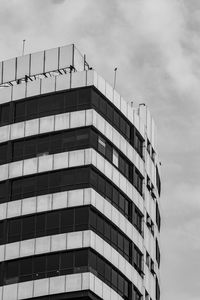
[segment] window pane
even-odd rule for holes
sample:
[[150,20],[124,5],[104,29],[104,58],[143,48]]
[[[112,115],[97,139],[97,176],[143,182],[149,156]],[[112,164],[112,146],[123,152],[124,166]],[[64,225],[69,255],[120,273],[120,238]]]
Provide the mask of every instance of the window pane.
[[105,155],[106,147],[106,145],[105,140],[100,137],[98,137],[98,151],[104,155]]
[[39,214],[41,215],[37,215],[36,220],[36,236],[41,236],[45,234],[45,214]]
[[22,102],[16,102],[15,107],[15,121],[23,121],[25,118],[25,103],[24,101]]
[[13,144],[13,160],[18,160],[22,159],[23,155],[23,150],[24,142],[23,144],[20,140],[19,142],[15,141]]
[[7,194],[7,187],[5,183],[4,182],[0,182],[0,203],[6,202],[5,201],[8,195]]
[[47,277],[48,275],[50,276],[54,276],[59,274],[59,255],[57,254],[50,254],[52,255],[47,255]]
[[34,237],[35,227],[35,217],[33,216],[29,217],[27,217],[22,219],[22,238],[24,239],[28,238],[32,238]]
[[72,269],[73,267],[73,253],[71,252],[67,253],[62,253],[61,256],[61,264],[60,268],[64,270],[65,269]]
[[75,267],[87,266],[88,264],[88,250],[79,250],[81,251],[76,251],[75,254]]
[[18,282],[18,276],[19,266],[19,262],[17,261],[12,261],[8,262],[10,261],[7,262],[6,275],[5,284],[9,284]]
[[61,231],[64,232],[71,231],[73,230],[74,220],[74,210],[72,209],[68,210],[66,210],[61,212]]
[[80,229],[84,230],[89,221],[89,212],[88,208],[79,208],[75,210],[75,221],[76,229],[78,230],[82,230]]
[[21,230],[21,221],[18,219],[13,219],[15,220],[11,220],[9,221],[8,234],[8,240],[9,242],[13,242],[19,240],[20,240]]
[[37,142],[38,142],[37,149],[37,155],[46,154],[50,153],[49,152],[49,136],[42,136],[44,137],[40,137]]
[[4,164],[8,162],[7,157],[8,148],[8,144],[2,144],[0,147],[0,164]]
[[22,259],[20,262],[20,279],[23,280],[28,280],[32,279],[32,259],[30,258],[28,259]]
[[35,195],[36,187],[36,177],[29,177],[25,179],[24,182],[22,193],[23,193],[23,197],[29,197]]
[[36,276],[37,279],[38,277],[38,279],[43,277],[42,272],[43,274],[46,270],[46,257],[39,256],[35,256],[34,259],[33,264],[34,272]]
[[0,124],[3,125],[9,124],[10,118],[10,104],[3,104],[5,105],[1,105],[1,108],[0,112],[1,110],[0,120],[1,120]]
[[34,117],[36,118],[38,114],[38,100],[36,99],[30,99],[32,100],[28,100],[26,103],[26,110],[27,118],[30,119],[34,118]]
[[116,289],[117,287],[117,272],[116,271],[112,269],[112,284],[113,284]]
[[113,149],[113,164],[118,167],[119,163],[119,156],[117,151]]
[[59,212],[49,212],[51,213],[47,213],[46,222],[46,229],[48,234],[51,234],[58,233],[59,229]]

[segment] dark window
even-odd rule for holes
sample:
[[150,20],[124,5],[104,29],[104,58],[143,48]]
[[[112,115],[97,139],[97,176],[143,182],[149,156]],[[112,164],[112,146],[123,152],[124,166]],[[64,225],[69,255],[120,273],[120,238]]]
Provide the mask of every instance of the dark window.
[[19,240],[20,240],[21,226],[21,220],[17,219],[15,219],[10,222],[9,223],[8,236],[8,240],[9,242],[13,242]]
[[22,239],[26,239],[35,237],[34,236],[35,228],[35,217],[33,216],[29,217],[26,217],[22,219]]
[[38,103],[37,99],[29,99],[26,103],[26,112],[27,118],[33,119],[31,118],[37,118],[38,114]]
[[18,282],[19,266],[19,262],[17,261],[8,261],[7,263],[6,270],[6,274],[4,282],[6,284],[11,284],[17,282]]
[[73,261],[73,253],[71,252],[67,253],[63,253],[61,254],[61,258],[60,269],[63,270],[73,269],[74,262]]
[[61,212],[61,228],[62,232],[68,232],[73,230],[74,216],[74,210],[70,209],[72,210],[66,210]]
[[8,124],[9,124],[10,120],[10,103],[6,104],[1,105],[0,114],[0,125],[2,126]]
[[15,122],[19,122],[24,120],[25,119],[26,111],[26,103],[25,101],[21,101],[19,102],[18,101],[14,102],[15,104]]
[[59,275],[59,255],[57,254],[51,254],[47,256],[47,275],[50,276],[54,276]]
[[88,222],[89,218],[89,212],[87,207],[82,207],[84,208],[79,208],[75,210],[75,218],[76,230],[85,230],[87,227]]
[[36,234],[37,236],[41,236],[45,235],[46,225],[45,214],[41,214],[37,216],[36,225]]
[[35,276],[34,276],[35,278],[33,279],[37,279],[42,278],[44,273],[45,273],[46,267],[46,259],[45,261],[44,257],[40,256],[35,256],[34,258],[34,262],[33,266],[34,270],[33,272]]
[[60,216],[59,212],[55,211],[57,212],[51,212],[47,214],[46,225],[47,234],[54,234],[58,233],[59,229],[59,216]]
[[30,258],[25,258],[20,261],[20,280],[22,281],[31,280],[32,278],[32,259]]
[[75,260],[75,267],[80,267],[89,265],[88,264],[88,251],[86,250],[79,250],[81,251],[76,251]]
[[0,147],[0,164],[4,164],[7,163],[7,156],[8,152],[7,154],[8,148],[7,143],[5,144],[1,144]]

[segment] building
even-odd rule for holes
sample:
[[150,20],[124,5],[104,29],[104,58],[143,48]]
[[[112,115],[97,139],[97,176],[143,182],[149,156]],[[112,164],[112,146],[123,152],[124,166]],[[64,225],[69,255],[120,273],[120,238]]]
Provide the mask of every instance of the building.
[[23,56],[1,62],[0,67],[0,241],[0,300],[39,299],[44,300],[61,299],[150,300],[160,300],[160,277],[159,273],[160,257],[159,242],[160,220],[159,206],[160,186],[159,165],[156,144],[155,124],[144,104],[135,109],[129,104],[100,76],[92,69],[74,45],[70,45]]

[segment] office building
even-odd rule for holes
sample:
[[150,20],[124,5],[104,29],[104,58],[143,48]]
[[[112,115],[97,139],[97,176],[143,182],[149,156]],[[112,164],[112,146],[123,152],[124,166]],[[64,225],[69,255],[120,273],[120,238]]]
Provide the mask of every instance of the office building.
[[90,67],[85,58],[73,44],[22,56],[1,62],[0,67],[0,300],[40,299],[45,300],[61,299],[150,300],[160,300],[160,277],[159,273],[160,261],[159,239],[160,225],[159,201],[160,193],[160,169],[156,143],[156,131],[154,122],[146,106],[142,104],[136,108],[127,102],[99,75]]

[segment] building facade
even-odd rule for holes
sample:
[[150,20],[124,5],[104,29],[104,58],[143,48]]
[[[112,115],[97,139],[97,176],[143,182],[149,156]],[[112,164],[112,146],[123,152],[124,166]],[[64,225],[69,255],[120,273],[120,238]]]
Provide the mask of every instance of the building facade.
[[159,201],[161,185],[160,180],[160,169],[156,143],[156,131],[154,123],[146,106],[142,104],[137,109],[128,103],[100,76],[92,69],[74,45],[69,45],[7,60],[0,63],[0,300],[38,299],[45,300],[55,299],[156,300],[160,300],[160,257],[159,242],[160,222]]

